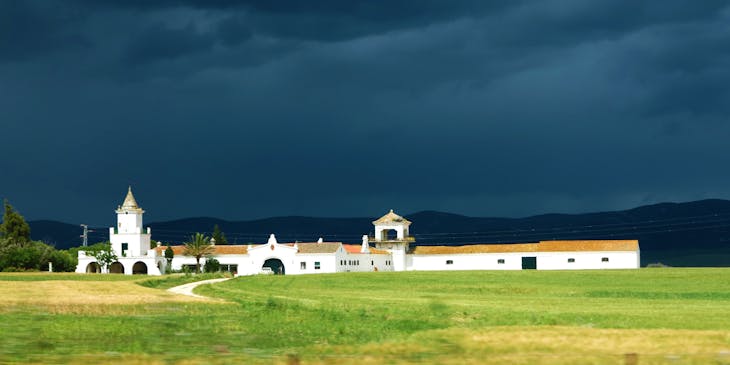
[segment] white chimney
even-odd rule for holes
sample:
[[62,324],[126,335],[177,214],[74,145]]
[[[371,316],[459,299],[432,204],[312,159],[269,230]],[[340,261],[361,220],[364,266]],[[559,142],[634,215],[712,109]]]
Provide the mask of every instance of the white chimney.
[[362,238],[362,242],[361,253],[368,253],[370,252],[369,247],[368,235],[363,235]]

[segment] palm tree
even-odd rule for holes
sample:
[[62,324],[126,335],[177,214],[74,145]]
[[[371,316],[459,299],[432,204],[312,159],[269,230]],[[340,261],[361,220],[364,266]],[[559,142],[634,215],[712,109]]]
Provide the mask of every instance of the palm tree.
[[195,257],[196,261],[196,273],[200,273],[200,258],[212,254],[214,251],[214,246],[210,245],[209,238],[200,233],[197,233],[191,237],[190,241],[185,243],[185,248],[182,254],[186,256],[191,256]]

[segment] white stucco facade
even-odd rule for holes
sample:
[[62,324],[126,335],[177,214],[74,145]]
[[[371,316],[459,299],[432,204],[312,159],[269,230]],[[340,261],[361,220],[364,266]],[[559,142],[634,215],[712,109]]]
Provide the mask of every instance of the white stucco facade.
[[[362,245],[349,245],[338,242],[323,242],[321,239],[317,242],[279,243],[272,233],[266,244],[254,245],[237,245],[215,246],[214,253],[210,256],[218,260],[220,264],[229,268],[239,276],[254,275],[265,273],[293,275],[344,272],[360,272],[393,271],[391,256],[388,252],[379,250],[366,246],[367,241]],[[183,246],[173,246],[173,252],[177,251],[172,261],[172,270],[180,270],[185,266],[192,268],[195,264],[195,258],[183,255],[184,251]],[[166,247],[160,247],[156,250],[160,256]],[[200,265],[204,265],[206,259],[202,258]]]
[[[361,245],[344,244],[340,242],[307,242],[279,243],[273,233],[265,244],[214,246],[212,255],[224,269],[240,275],[279,274],[291,275],[348,272],[464,270],[521,270],[526,269],[549,270],[631,269],[640,267],[640,252],[637,240],[542,241],[534,243],[515,244],[451,246],[410,246],[416,242],[409,234],[411,222],[391,211],[374,222],[374,237],[363,236]],[[109,229],[111,248],[119,259],[107,268],[99,268],[96,258],[80,250],[76,272],[85,273],[100,271],[114,273],[159,275],[164,272],[168,263],[164,256],[165,245],[150,249],[151,229],[143,226],[143,210],[138,206],[130,187],[123,204],[117,208],[117,225]],[[184,254],[184,246],[171,246],[175,255],[169,266],[173,271],[197,265],[195,258]],[[200,259],[200,266],[205,266],[207,258]]]
[[144,210],[138,206],[130,187],[123,203],[117,209],[117,226],[109,228],[109,238],[112,250],[117,257],[117,261],[113,263],[106,268],[100,267],[95,257],[89,255],[84,251],[79,251],[76,273],[92,273],[98,270],[105,273],[136,274],[161,275],[165,270],[167,262],[156,250],[150,248],[151,236],[151,231],[149,227],[145,229],[143,225],[143,218]]
[[[273,233],[265,244],[241,246],[218,246],[212,256],[238,275],[253,275],[268,273],[292,275],[346,272],[486,270],[522,270],[527,269],[550,270],[625,269],[639,268],[640,262],[640,252],[637,240],[613,240],[540,241],[535,243],[470,245],[462,246],[410,246],[415,241],[408,233],[411,222],[391,211],[373,223],[376,233],[374,237],[363,236],[361,245],[351,245],[333,242],[287,243],[279,243]],[[195,259],[177,254],[172,264],[172,270],[179,270],[184,265],[195,266]],[[163,248],[158,248],[160,255]]]
[[439,254],[427,255],[419,254],[409,255],[410,260],[408,270],[417,271],[441,271],[474,270],[522,270],[522,254],[518,253],[473,253],[471,254]]
[[640,253],[638,249],[635,251],[606,251],[584,252],[555,252],[539,253],[537,256],[537,270],[576,270],[599,269],[631,269],[640,267]]

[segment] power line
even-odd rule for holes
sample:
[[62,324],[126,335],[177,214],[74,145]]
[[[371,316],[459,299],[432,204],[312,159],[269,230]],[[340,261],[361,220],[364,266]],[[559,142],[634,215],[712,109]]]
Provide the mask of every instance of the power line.
[[[460,232],[441,232],[414,234],[415,238],[428,241],[433,240],[495,240],[500,241],[512,238],[523,240],[532,237],[544,237],[548,236],[559,237],[583,235],[588,236],[592,235],[613,236],[638,235],[720,228],[730,228],[729,224],[715,224],[730,222],[730,214],[714,214],[648,220],[629,222],[566,226],[537,228],[520,228],[484,231]],[[327,234],[287,232],[277,234],[281,237],[303,236],[308,237],[321,237],[335,240],[348,241],[360,241],[361,234]],[[195,233],[191,231],[170,229],[154,229],[154,235],[165,240],[185,240]],[[239,240],[248,241],[265,240],[271,232],[248,232],[228,231],[226,233],[230,240]],[[93,230],[89,230],[87,234],[93,232]]]
[[[728,214],[710,214],[708,215],[665,219],[659,219],[631,222],[574,226],[549,227],[537,229],[533,228],[518,228],[506,230],[475,231],[469,232],[443,232],[414,234],[415,238],[427,239],[495,237],[549,235],[572,234],[584,233],[589,234],[624,232],[640,232],[646,229],[655,229],[665,227],[680,227],[686,225],[690,225],[726,222],[730,221],[730,217],[720,219]],[[225,233],[230,237],[243,238],[256,238],[267,235],[270,233],[244,232],[233,232],[229,231]],[[325,234],[319,236],[337,238],[361,238],[360,234]],[[182,236],[173,232],[183,232],[188,235],[193,233],[188,231],[164,229],[156,229],[155,232],[171,232],[163,235],[174,237]],[[308,236],[317,235],[316,233],[286,232],[279,235],[294,236]]]

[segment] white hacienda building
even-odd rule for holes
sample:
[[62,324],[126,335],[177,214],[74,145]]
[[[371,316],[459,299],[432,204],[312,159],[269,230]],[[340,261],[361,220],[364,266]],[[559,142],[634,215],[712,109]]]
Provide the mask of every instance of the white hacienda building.
[[[263,273],[288,274],[303,274],[349,272],[450,270],[517,270],[528,269],[551,270],[592,269],[631,269],[640,267],[640,253],[638,240],[596,240],[542,241],[534,243],[499,244],[478,244],[459,246],[410,246],[416,240],[409,233],[410,221],[391,211],[374,222],[374,237],[363,235],[361,245],[345,244],[341,242],[324,242],[321,238],[316,242],[279,243],[273,233],[266,244],[238,245],[214,245],[214,252],[210,257],[217,259],[223,268],[239,275],[251,275]],[[162,254],[167,247],[159,245],[150,250],[150,229],[143,229],[142,220],[143,210],[138,207],[130,189],[123,204],[117,210],[117,227],[110,228],[110,241],[119,260],[111,265],[108,272],[130,274],[143,273],[158,275],[165,270],[167,263]],[[170,269],[177,270],[195,265],[195,257],[183,256],[184,246],[171,246],[174,254]],[[96,272],[96,259],[79,252],[79,262],[76,272]]]
[[159,275],[165,271],[166,260],[158,254],[157,250],[151,248],[151,231],[149,227],[145,229],[143,225],[143,217],[144,211],[137,204],[130,187],[122,205],[117,207],[117,226],[109,228],[111,246],[118,259],[107,268],[100,268],[95,257],[89,256],[83,251],[79,251],[76,272],[83,273],[91,273],[105,270],[111,273],[130,274],[142,274]]

